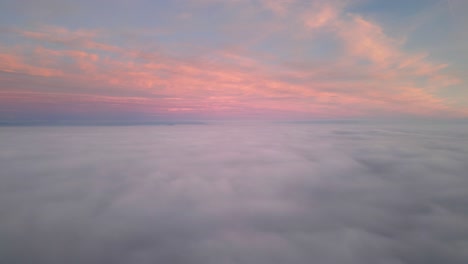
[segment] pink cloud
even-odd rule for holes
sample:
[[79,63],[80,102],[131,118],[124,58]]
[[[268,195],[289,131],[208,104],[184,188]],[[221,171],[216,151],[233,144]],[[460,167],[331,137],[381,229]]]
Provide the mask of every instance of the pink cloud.
[[318,29],[335,23],[341,11],[336,7],[329,4],[321,4],[319,5],[313,5],[312,8],[304,13],[303,18],[304,23],[307,28],[312,29]]
[[112,52],[120,52],[123,50],[116,46],[103,43],[96,41],[96,38],[100,37],[101,32],[97,30],[84,30],[84,29],[72,31],[62,27],[52,26],[43,26],[37,31],[15,30],[16,33],[24,37],[45,42],[62,44],[63,45],[70,47],[98,50]]
[[329,3],[322,3],[317,5],[312,9],[304,12],[304,26],[311,30],[326,27],[329,32],[331,32],[341,39],[347,53],[344,55],[344,59],[350,60],[365,59],[372,63],[373,66],[381,68],[383,70],[403,70],[406,72],[410,71],[411,75],[429,76],[437,73],[448,66],[447,64],[435,64],[428,61],[428,55],[424,53],[414,54],[409,54],[403,51],[402,47],[403,41],[391,37],[384,33],[384,29],[376,23],[369,20],[359,15],[343,12],[343,1],[333,1]]
[[[45,101],[62,106],[73,105],[76,109],[80,105],[94,105],[90,109],[116,108],[127,109],[149,113],[153,111],[159,114],[175,112],[191,112],[208,115],[213,113],[230,115],[234,113],[248,117],[251,113],[277,115],[281,112],[285,115],[300,116],[314,115],[324,117],[338,115],[356,116],[365,115],[369,108],[380,109],[385,112],[422,114],[449,110],[442,101],[419,89],[402,87],[397,89],[393,83],[382,85],[377,90],[375,85],[358,82],[338,83],[334,81],[310,81],[293,84],[277,79],[272,75],[262,71],[250,72],[243,68],[220,64],[205,64],[201,62],[183,62],[168,58],[157,63],[148,62],[136,63],[132,61],[125,63],[120,59],[100,61],[97,56],[79,51],[48,51],[41,48],[41,51],[58,60],[64,56],[75,61],[79,71],[74,72],[68,71],[62,77],[72,83],[90,86],[101,85],[132,91],[142,90],[160,96],[179,99],[161,99],[141,98],[135,99],[111,97],[102,97],[74,94],[64,94],[57,97],[44,96],[34,93],[30,95],[28,100],[36,100],[38,105],[43,105]],[[93,68],[89,76],[83,76],[89,69],[90,64]],[[167,72],[164,77],[158,73],[163,70]],[[400,107],[402,103],[406,105],[404,109]]]
[[[209,116],[246,116],[259,115],[303,117],[365,116],[375,114],[412,114],[416,115],[445,114],[458,115],[467,111],[450,106],[450,102],[433,95],[434,89],[460,83],[459,79],[443,72],[448,64],[431,62],[427,54],[404,52],[403,43],[387,35],[377,23],[358,15],[345,13],[341,1],[328,2],[322,1],[305,10],[299,19],[305,33],[324,31],[335,36],[343,48],[343,56],[326,64],[299,65],[292,67],[271,64],[277,58],[262,60],[261,55],[252,56],[247,49],[224,48],[213,51],[207,56],[195,56],[191,58],[177,58],[161,51],[144,52],[136,48],[125,48],[110,44],[102,40],[105,32],[94,30],[69,30],[57,27],[43,27],[36,31],[16,30],[20,36],[38,41],[35,47],[10,47],[0,54],[0,71],[60,79],[65,84],[63,93],[39,92],[36,87],[30,87],[23,92],[9,90],[0,95],[1,102],[15,101],[17,106],[71,108],[82,111],[130,110],[156,114],[191,113]],[[264,1],[260,3],[282,17],[289,11],[292,1]],[[47,48],[49,43],[58,43],[64,45],[59,49]],[[95,95],[108,92],[109,96]],[[421,77],[427,84],[421,85]]]
[[400,51],[396,48],[397,44],[395,40],[385,35],[380,27],[375,24],[370,22],[359,16],[351,16],[350,20],[340,21],[338,28],[338,34],[343,40],[350,55],[353,56],[370,60],[372,62],[377,66],[382,67],[390,67],[392,62],[394,62],[400,55]]
[[265,7],[273,12],[278,15],[283,16],[288,12],[289,6],[295,2],[297,0],[260,0],[260,1]]
[[32,65],[27,63],[23,57],[14,54],[10,54],[0,53],[0,71],[14,73],[20,73],[27,74],[35,76],[49,77],[54,76],[59,76],[63,74],[60,69],[49,68]]

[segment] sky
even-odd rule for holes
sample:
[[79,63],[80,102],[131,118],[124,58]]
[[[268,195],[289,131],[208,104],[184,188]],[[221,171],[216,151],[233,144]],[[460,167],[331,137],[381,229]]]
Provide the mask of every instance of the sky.
[[273,120],[423,118],[468,118],[468,95],[467,82],[468,62],[468,18],[464,15],[468,10],[468,2],[464,0],[328,0],[177,0],[169,1],[121,0],[112,1],[4,0],[0,2],[0,122],[42,121],[110,121],[227,120],[258,119]]

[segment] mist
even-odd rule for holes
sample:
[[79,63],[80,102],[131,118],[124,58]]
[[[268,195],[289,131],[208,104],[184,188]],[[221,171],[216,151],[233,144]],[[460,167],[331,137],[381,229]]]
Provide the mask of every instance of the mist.
[[393,264],[468,263],[468,125],[322,123],[316,124],[290,124],[194,124],[167,126],[0,127],[0,263],[133,263],[143,263],[240,263]]

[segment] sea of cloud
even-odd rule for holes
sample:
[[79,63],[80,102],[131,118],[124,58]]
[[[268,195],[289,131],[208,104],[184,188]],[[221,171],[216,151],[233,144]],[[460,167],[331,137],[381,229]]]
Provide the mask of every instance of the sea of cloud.
[[227,264],[234,263],[397,264],[468,263],[468,125],[392,124],[342,124],[336,123],[304,124],[219,124],[197,125],[104,127],[0,127],[0,263],[72,264],[77,263],[96,263],[131,264],[162,263]]

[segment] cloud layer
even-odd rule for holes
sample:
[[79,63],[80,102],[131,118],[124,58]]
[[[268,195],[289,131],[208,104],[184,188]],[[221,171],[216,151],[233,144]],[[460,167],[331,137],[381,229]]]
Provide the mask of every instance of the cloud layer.
[[468,128],[464,125],[434,127],[430,125],[332,124],[295,124],[257,125],[250,124],[135,127],[15,127],[0,127],[0,168],[0,262],[5,263],[271,263],[351,263],[362,264],[467,263],[468,228],[467,193]]

